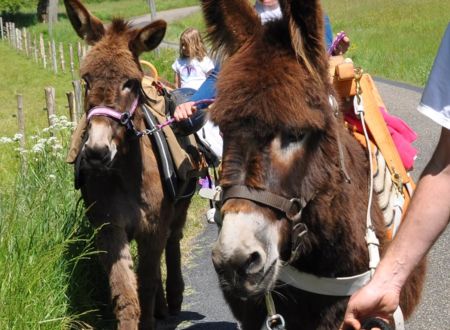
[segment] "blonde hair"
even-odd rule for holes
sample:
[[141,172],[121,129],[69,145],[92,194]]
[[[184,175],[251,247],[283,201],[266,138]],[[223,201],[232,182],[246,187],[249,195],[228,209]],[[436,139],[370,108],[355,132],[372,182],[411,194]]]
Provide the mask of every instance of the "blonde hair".
[[180,43],[179,54],[181,58],[195,58],[200,61],[206,56],[207,52],[200,34],[198,30],[194,28],[188,28],[183,31],[180,37]]

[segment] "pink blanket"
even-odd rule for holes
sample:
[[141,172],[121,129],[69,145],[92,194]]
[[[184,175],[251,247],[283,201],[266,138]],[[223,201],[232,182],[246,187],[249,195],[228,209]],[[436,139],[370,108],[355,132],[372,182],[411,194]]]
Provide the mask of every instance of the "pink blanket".
[[[417,134],[401,119],[388,113],[383,107],[379,107],[395,145],[398,151],[404,166],[406,170],[410,170],[414,167],[414,162],[417,156],[417,149],[412,146],[412,142],[416,141]],[[345,114],[345,120],[356,128],[358,132],[363,133],[361,124],[352,111]]]

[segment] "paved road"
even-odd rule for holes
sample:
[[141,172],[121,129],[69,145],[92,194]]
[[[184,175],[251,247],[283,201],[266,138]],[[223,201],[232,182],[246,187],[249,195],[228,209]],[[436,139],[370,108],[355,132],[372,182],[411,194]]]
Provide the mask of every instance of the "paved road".
[[[196,245],[202,248],[196,249],[193,267],[184,273],[187,286],[185,301],[182,312],[179,318],[169,320],[157,328],[161,330],[178,329],[203,330],[232,330],[237,329],[236,324],[221,294],[210,256],[211,246],[217,236],[217,230],[215,225],[208,225],[205,231],[197,240]],[[429,266],[425,289],[421,305],[407,325],[408,330],[438,330],[450,329],[450,280],[448,275],[450,271],[450,230],[447,230],[439,240],[429,254]],[[420,135],[416,146],[420,151],[416,164],[416,169],[413,176],[416,180],[426,164],[437,141],[440,128],[415,110],[420,99],[421,89],[382,80],[377,80],[376,84],[389,111],[405,120]]]
[[[174,21],[179,20],[185,17],[200,11],[200,6],[193,6],[191,7],[187,7],[174,9],[163,11],[157,11],[156,19],[162,19],[169,23]],[[149,14],[130,19],[131,24],[136,27],[141,27],[151,21],[151,15]]]

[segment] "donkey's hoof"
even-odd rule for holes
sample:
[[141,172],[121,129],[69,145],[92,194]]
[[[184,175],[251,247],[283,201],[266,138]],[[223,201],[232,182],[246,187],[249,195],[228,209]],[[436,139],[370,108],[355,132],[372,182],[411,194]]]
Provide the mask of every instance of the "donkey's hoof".
[[154,319],[152,317],[151,319],[145,320],[141,320],[141,322],[139,324],[139,330],[155,330],[156,328],[156,323]]
[[182,298],[181,301],[176,303],[177,304],[170,304],[169,302],[169,311],[170,315],[174,316],[179,314],[181,312],[182,302]]
[[155,307],[154,317],[157,319],[165,319],[169,316],[169,312],[167,306],[160,306],[156,308]]

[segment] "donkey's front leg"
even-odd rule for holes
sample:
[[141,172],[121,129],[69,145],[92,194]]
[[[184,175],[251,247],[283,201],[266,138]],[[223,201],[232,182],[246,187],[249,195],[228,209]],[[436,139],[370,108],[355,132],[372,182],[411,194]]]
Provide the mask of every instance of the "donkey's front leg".
[[139,288],[139,297],[142,314],[140,324],[140,329],[145,330],[151,330],[155,329],[155,316],[162,317],[167,316],[167,305],[165,301],[161,277],[161,256],[166,242],[165,235],[151,235],[144,237],[137,237],[139,265],[137,270],[138,274]]
[[182,275],[181,264],[180,241],[183,238],[182,227],[172,231],[172,232],[167,242],[165,251],[167,274],[166,285],[167,299],[169,312],[172,316],[178,314],[181,310],[183,298],[184,287],[184,283]]
[[137,291],[136,277],[133,271],[133,262],[130,252],[128,239],[124,229],[107,225],[99,231],[97,239],[97,246],[100,251],[100,259],[106,270],[109,280],[112,300],[119,330],[137,330],[140,316],[140,309]]

